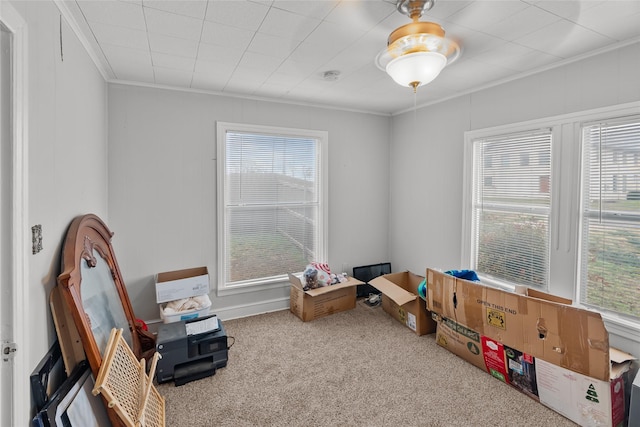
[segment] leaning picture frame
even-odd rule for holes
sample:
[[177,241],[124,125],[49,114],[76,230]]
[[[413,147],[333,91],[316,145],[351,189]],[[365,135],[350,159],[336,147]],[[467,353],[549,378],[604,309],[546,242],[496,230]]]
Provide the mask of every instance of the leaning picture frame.
[[102,427],[111,425],[103,402],[101,397],[92,395],[94,381],[89,364],[85,361],[81,361],[71,374],[53,394],[45,406],[33,417],[32,426],[37,427]]
[[34,370],[30,376],[30,382],[32,397],[36,411],[40,411],[48,402],[49,398],[66,378],[64,370],[60,344],[57,339]]

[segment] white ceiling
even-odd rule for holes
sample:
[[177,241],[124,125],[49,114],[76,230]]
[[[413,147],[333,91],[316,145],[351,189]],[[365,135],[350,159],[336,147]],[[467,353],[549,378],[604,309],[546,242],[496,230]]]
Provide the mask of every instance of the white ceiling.
[[[114,82],[130,82],[239,96],[327,106],[383,114],[392,114],[436,102],[628,43],[640,41],[640,1],[516,0],[436,0],[434,7],[420,19],[442,25],[448,37],[458,41],[462,48],[461,58],[445,68],[434,82],[419,88],[415,101],[412,89],[399,86],[373,63],[376,56],[385,46],[389,32],[411,21],[395,9],[395,0],[106,0],[56,0],[73,28],[80,36],[105,78]],[[334,81],[324,80],[323,73],[330,70],[340,70],[340,77]]]

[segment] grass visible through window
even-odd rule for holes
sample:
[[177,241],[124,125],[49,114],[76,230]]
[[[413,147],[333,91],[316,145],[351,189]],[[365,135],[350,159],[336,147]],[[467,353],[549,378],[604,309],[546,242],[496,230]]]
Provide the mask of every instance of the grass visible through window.
[[298,272],[303,271],[308,262],[303,249],[290,239],[281,233],[275,232],[267,233],[253,233],[241,234],[235,233],[231,242],[231,260],[229,281],[234,282],[256,279],[281,275],[290,272]]
[[597,307],[640,318],[640,283],[638,279],[640,275],[640,230],[631,228],[609,231],[595,227],[590,230],[589,261],[586,303]]

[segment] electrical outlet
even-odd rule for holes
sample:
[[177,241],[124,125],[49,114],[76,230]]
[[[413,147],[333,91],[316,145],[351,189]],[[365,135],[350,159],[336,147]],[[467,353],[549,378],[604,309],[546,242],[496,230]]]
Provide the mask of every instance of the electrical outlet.
[[43,248],[42,243],[42,226],[41,224],[37,224],[31,228],[32,232],[32,253],[35,254],[39,253]]

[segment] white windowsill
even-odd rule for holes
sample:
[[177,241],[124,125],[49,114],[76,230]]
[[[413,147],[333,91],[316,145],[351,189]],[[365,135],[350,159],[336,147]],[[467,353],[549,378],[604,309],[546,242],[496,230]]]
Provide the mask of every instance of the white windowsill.
[[614,334],[639,343],[640,345],[640,324],[629,320],[620,318],[614,315],[606,314],[602,314],[602,317],[605,323],[606,328],[609,333]]
[[279,278],[274,281],[268,282],[253,283],[249,284],[230,287],[222,288],[218,287],[216,291],[216,296],[224,296],[241,294],[246,293],[253,293],[261,291],[268,290],[283,288],[287,288],[290,286],[290,282],[286,279],[281,279]]

